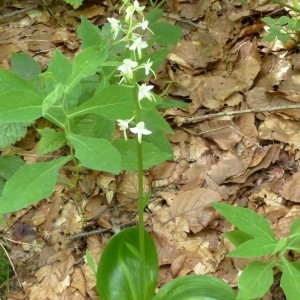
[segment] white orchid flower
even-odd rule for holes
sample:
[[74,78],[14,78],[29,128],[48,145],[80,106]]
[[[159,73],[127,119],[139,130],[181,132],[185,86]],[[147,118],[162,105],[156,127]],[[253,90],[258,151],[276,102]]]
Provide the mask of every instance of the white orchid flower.
[[140,101],[145,98],[149,100],[150,101],[155,101],[155,99],[151,92],[149,91],[155,86],[151,85],[148,85],[148,86],[145,84],[141,84],[143,85],[139,85],[138,90],[138,100]]
[[120,21],[114,18],[107,18],[107,21],[110,23],[113,34],[114,32],[114,38],[113,36],[114,40],[117,36],[121,27],[120,25]]
[[148,135],[152,133],[151,131],[146,129],[145,126],[144,122],[140,122],[136,124],[136,127],[130,128],[130,131],[135,134],[137,134],[138,142],[141,143],[142,141],[142,135]]
[[133,77],[133,69],[137,67],[138,65],[138,63],[130,59],[124,59],[123,61],[123,65],[119,66],[118,69],[122,74],[125,78],[130,79],[134,78]]
[[123,131],[124,139],[127,141],[128,138],[127,137],[126,131],[129,127],[129,123],[135,118],[133,116],[132,118],[128,120],[124,120],[118,119],[116,120],[118,124],[119,128],[119,129]]
[[148,46],[147,42],[143,41],[141,37],[137,37],[133,40],[133,44],[129,46],[129,49],[133,51],[137,50],[138,55],[139,60],[142,56],[142,49],[147,48]]

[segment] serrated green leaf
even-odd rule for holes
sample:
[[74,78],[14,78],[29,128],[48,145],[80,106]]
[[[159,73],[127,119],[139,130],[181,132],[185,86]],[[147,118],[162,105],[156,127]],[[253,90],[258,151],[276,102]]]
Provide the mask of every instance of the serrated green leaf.
[[25,136],[27,132],[27,127],[32,123],[30,122],[7,123],[1,123],[0,121],[0,150],[3,150],[8,147],[15,144],[18,141]]
[[192,275],[174,279],[170,281],[161,288],[153,300],[218,300],[235,300],[236,296],[234,292],[231,287],[222,280],[214,277],[201,275]]
[[[132,139],[127,141],[120,139],[113,142],[113,145],[117,148],[121,155],[122,161],[122,169],[126,170],[130,172],[133,172],[137,170],[137,153],[136,140]],[[142,142],[143,148],[143,169],[148,169],[153,166],[163,162],[171,158],[172,155],[163,151],[157,147],[151,144],[146,142]]]
[[48,66],[47,72],[48,72],[54,75],[56,82],[66,83],[69,76],[71,75],[72,71],[72,66],[71,62],[67,59],[67,57],[63,55],[60,51],[56,49],[54,52],[50,62]]
[[3,196],[0,200],[0,213],[8,213],[15,212],[33,204],[51,195],[54,190],[54,187],[57,180],[59,169],[71,159],[71,157],[67,156],[47,162],[40,162],[32,164],[28,164],[21,167],[6,183],[3,192]]
[[212,206],[222,215],[230,222],[240,230],[246,232],[254,237],[261,238],[265,238],[273,241],[277,241],[276,240],[275,236],[268,221],[253,211],[249,209],[245,208],[237,207],[231,205],[220,203],[213,203]]
[[267,255],[272,254],[276,246],[277,242],[264,237],[260,237],[262,238],[257,238],[249,240],[240,245],[234,250],[230,252],[228,256],[231,257],[240,257],[247,258],[263,256]]
[[237,297],[237,299],[245,300],[246,299],[253,299],[263,297],[273,283],[273,270],[274,262],[252,262],[243,270],[239,278],[238,284],[239,290]]
[[280,16],[278,20],[277,19],[278,24],[282,26],[288,24],[290,20],[290,18],[286,16]]
[[254,237],[242,231],[238,230],[233,230],[228,232],[223,233],[223,236],[229,240],[233,245],[237,247],[238,246],[251,239]]
[[49,128],[45,128],[43,129],[38,129],[38,131],[41,135],[42,137],[39,142],[38,147],[38,155],[43,155],[47,153],[52,152],[61,148],[66,142],[66,137],[64,132],[62,131],[56,131],[55,129]]
[[283,264],[281,267],[282,274],[281,278],[280,285],[284,292],[287,300],[299,300],[300,298],[300,291],[299,287],[300,277],[300,271],[290,262],[284,257],[282,257],[282,260]]
[[88,47],[94,46],[98,46],[102,44],[102,40],[101,33],[98,27],[94,25],[85,18],[81,16],[81,23],[77,30],[78,35],[82,42],[82,48],[84,49]]
[[19,157],[14,155],[3,155],[5,156],[0,156],[0,177],[4,178],[6,180],[13,176],[14,173],[21,167],[25,164],[23,160]]
[[273,25],[274,25],[278,22],[276,20],[270,17],[263,17],[262,20],[264,22],[268,25],[270,26]]
[[[144,239],[145,248],[147,251],[145,258],[145,271],[143,275],[143,280],[141,277],[139,248],[140,250],[139,235],[138,228],[126,228],[111,238],[101,254],[97,272],[97,287],[98,293],[103,300],[127,299],[134,300],[148,300],[153,298],[158,275],[158,259],[155,245],[151,237],[148,232],[144,231],[145,238]],[[143,286],[143,282],[145,282],[145,286]]]
[[37,77],[41,72],[41,68],[39,64],[29,55],[24,53],[13,53],[12,55],[11,62],[12,68],[14,73],[24,78],[25,79],[32,79]]
[[31,83],[11,72],[7,71],[3,69],[0,69],[0,118],[1,122],[20,122],[31,121],[41,117],[42,113],[42,103],[43,97]]
[[131,117],[133,113],[134,109],[132,97],[133,97],[133,88],[119,85],[111,85],[95,93],[93,97],[69,113],[69,117],[71,118],[82,115],[91,114],[96,114],[104,117],[110,120],[123,119],[127,119]]
[[75,157],[80,161],[82,165],[93,170],[104,171],[110,172],[114,174],[118,174],[121,170],[121,156],[117,149],[109,142],[105,139],[88,137],[71,133],[67,138],[71,142],[75,149]]

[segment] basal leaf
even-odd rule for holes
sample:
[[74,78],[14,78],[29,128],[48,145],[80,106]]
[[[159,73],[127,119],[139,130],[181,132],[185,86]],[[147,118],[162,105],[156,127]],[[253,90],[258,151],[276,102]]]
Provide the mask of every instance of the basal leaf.
[[300,298],[300,291],[299,287],[300,277],[300,273],[299,269],[294,266],[293,263],[289,262],[286,258],[283,257],[282,260],[283,264],[281,268],[282,273],[280,285],[284,292],[287,300],[299,300]]
[[75,157],[81,162],[83,166],[94,170],[105,171],[117,174],[121,171],[121,156],[117,149],[108,141],[106,139],[98,138],[87,137],[80,135],[74,134],[70,134],[67,139],[71,142],[75,149]]
[[0,69],[0,118],[1,122],[20,122],[31,121],[41,117],[42,113],[42,101],[43,97],[31,83],[11,72],[7,71],[3,69]]
[[182,34],[182,30],[178,27],[165,22],[158,22],[149,26],[150,30],[151,29],[158,44],[162,46],[177,45],[178,41]]
[[247,241],[240,245],[234,250],[230,252],[228,256],[231,257],[240,257],[247,258],[263,256],[272,254],[277,244],[277,242],[264,237],[259,237],[261,238],[255,238]]
[[157,283],[158,271],[158,259],[155,245],[150,235],[145,231],[145,238],[144,240],[146,252],[145,259],[145,273],[142,275],[144,278],[146,286],[143,286],[143,281],[141,277],[141,265],[139,255],[139,250],[140,248],[138,228],[126,228],[111,238],[101,254],[97,272],[97,287],[98,293],[102,300],[130,299],[131,300],[150,300],[154,295],[155,287]]
[[202,275],[192,275],[174,279],[170,281],[161,288],[153,300],[219,300],[235,300],[236,296],[234,292],[231,287],[222,280],[214,277]]
[[31,122],[27,122],[7,123],[1,123],[0,121],[0,150],[2,150],[14,144],[26,135],[27,131],[27,127],[31,124]]
[[40,162],[32,164],[28,164],[23,166],[6,182],[0,202],[0,213],[8,213],[18,211],[39,201],[51,195],[54,190],[54,187],[57,180],[59,169],[71,159],[70,156],[67,156],[47,162]]
[[11,62],[12,68],[14,73],[24,78],[29,80],[37,77],[41,72],[41,68],[39,64],[29,55],[24,53],[13,53],[12,55]]
[[110,120],[123,119],[127,119],[131,117],[134,111],[132,96],[133,98],[133,88],[119,85],[111,85],[97,92],[92,98],[81,105],[77,108],[72,111],[69,115],[70,118],[77,116],[88,114],[96,114],[104,117]]
[[237,298],[241,300],[248,299],[252,299],[259,298],[263,297],[270,287],[273,282],[273,270],[274,262],[252,262],[243,270],[239,278],[238,286],[239,288],[239,292]]
[[38,155],[43,155],[50,152],[60,149],[66,142],[66,137],[64,132],[62,131],[56,131],[55,129],[49,128],[45,128],[43,129],[39,129],[38,131],[42,136],[41,140],[39,141],[38,148]]
[[212,206],[223,216],[230,222],[240,230],[245,232],[254,237],[260,238],[264,238],[269,239],[275,241],[276,239],[270,225],[267,220],[251,210],[246,208],[236,207],[231,205],[220,203],[213,203]]
[[[133,172],[137,170],[137,153],[136,140],[132,139],[127,141],[120,139],[114,142],[113,145],[117,148],[121,155],[122,163],[122,169],[128,171]],[[148,169],[153,166],[163,162],[171,158],[172,154],[163,151],[157,147],[151,144],[146,142],[142,142],[143,148],[143,169]]]

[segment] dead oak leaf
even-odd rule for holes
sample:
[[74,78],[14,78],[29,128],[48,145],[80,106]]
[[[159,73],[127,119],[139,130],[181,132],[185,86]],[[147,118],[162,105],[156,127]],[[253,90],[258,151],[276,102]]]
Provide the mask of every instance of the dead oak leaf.
[[188,191],[180,191],[176,196],[170,207],[170,212],[172,219],[180,216],[184,216],[188,222],[191,230],[195,233],[200,231],[209,224],[214,213],[214,211],[209,205],[210,203],[215,202],[221,201],[221,197],[220,194],[212,190],[205,188],[198,188]]

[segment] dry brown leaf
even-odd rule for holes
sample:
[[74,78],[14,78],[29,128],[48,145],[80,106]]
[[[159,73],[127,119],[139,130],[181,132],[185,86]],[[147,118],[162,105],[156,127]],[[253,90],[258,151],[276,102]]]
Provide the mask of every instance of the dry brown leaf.
[[209,189],[203,188],[197,188],[189,191],[182,192],[178,192],[172,203],[170,207],[170,213],[172,218],[183,216],[185,217],[189,224],[190,228],[193,232],[198,232],[208,225],[215,211],[208,205],[212,202],[216,202],[221,201],[221,196],[216,192]]
[[298,172],[291,176],[291,177],[283,186],[281,192],[280,191],[281,196],[288,200],[290,200],[294,202],[300,203],[300,172]]

